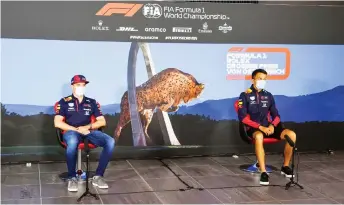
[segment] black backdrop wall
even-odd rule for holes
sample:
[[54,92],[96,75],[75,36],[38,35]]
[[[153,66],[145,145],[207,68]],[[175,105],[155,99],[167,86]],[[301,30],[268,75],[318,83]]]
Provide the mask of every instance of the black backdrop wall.
[[[173,34],[172,27],[191,27],[196,28],[190,33],[198,39],[180,42],[234,43],[257,44],[271,43],[276,44],[343,44],[343,28],[340,21],[344,17],[343,6],[317,6],[293,5],[274,5],[272,1],[267,4],[228,4],[196,2],[151,2],[151,6],[144,6],[150,2],[143,1],[139,2],[132,2],[122,5],[121,12],[127,12],[136,5],[141,8],[134,15],[125,17],[124,14],[111,14],[115,9],[103,2],[15,2],[5,1],[2,5],[2,38],[36,39],[106,41],[132,41],[136,38],[130,38],[127,32],[114,32],[121,26],[133,27],[139,31],[134,33],[138,36],[145,36],[153,34],[159,38],[155,40],[144,39],[148,42],[179,42],[175,40],[171,40],[164,38]],[[209,26],[220,26],[226,23],[230,25],[233,29],[229,35],[223,35],[219,32],[215,32],[210,35],[200,35],[197,30],[201,21],[208,21]],[[159,33],[148,33],[144,30],[147,27],[167,28],[167,32]],[[99,26],[98,20],[102,20],[102,26],[98,32],[91,27]],[[162,9],[159,17],[153,15],[154,9]],[[101,10],[105,6],[105,10]]]

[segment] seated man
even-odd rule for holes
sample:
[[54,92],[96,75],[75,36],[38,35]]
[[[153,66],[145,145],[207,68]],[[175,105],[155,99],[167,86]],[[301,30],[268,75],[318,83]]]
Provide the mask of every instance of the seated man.
[[[264,89],[266,84],[267,72],[262,69],[258,69],[252,72],[252,86],[245,92],[241,92],[238,103],[238,114],[239,120],[245,124],[248,127],[247,134],[255,139],[255,150],[259,166],[261,172],[260,183],[262,185],[269,185],[269,177],[266,172],[265,163],[265,154],[263,146],[263,138],[275,138],[284,140],[286,135],[288,135],[292,141],[296,142],[296,134],[291,130],[283,128],[280,122],[280,117],[272,94]],[[286,142],[284,153],[284,162],[280,172],[287,177],[292,177],[292,171],[289,165],[292,154],[292,147]],[[272,121],[267,120],[269,111],[272,118]]]
[[[57,112],[54,121],[55,127],[66,131],[63,135],[63,140],[67,145],[66,151],[68,172],[68,191],[78,191],[78,183],[76,177],[76,166],[78,145],[82,140],[83,137],[88,138],[90,142],[98,146],[103,147],[98,167],[96,171],[96,175],[93,177],[92,184],[100,188],[109,188],[103,178],[104,173],[115,147],[115,142],[113,138],[97,129],[106,125],[106,121],[100,109],[100,105],[93,99],[84,96],[85,86],[88,82],[84,76],[80,75],[77,75],[72,78],[71,82],[73,94],[61,99],[57,107]],[[93,115],[97,118],[95,123],[91,123],[91,116]],[[64,117],[66,121],[62,121]]]

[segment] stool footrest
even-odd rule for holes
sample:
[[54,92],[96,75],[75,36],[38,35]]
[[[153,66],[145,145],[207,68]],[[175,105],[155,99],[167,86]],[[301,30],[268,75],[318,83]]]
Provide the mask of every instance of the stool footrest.
[[[240,168],[242,171],[253,173],[260,173],[259,166],[257,166],[257,163],[253,163],[255,164],[249,164],[241,165]],[[270,165],[266,165],[266,172],[269,173],[274,172],[272,171],[276,171],[279,170],[275,167]]]

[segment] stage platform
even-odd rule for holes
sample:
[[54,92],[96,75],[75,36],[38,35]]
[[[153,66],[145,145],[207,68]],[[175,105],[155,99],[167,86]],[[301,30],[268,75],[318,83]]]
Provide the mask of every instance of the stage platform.
[[[306,189],[301,190],[297,187],[292,187],[286,191],[284,187],[289,180],[280,175],[279,170],[270,174],[270,186],[259,186],[259,175],[246,173],[238,169],[240,165],[254,162],[255,156],[239,156],[239,158],[227,157],[203,157],[181,158],[158,160],[127,160],[113,161],[109,165],[105,176],[110,188],[106,190],[95,189],[91,184],[91,191],[100,195],[99,201],[87,197],[82,200],[82,204],[138,204],[192,204],[196,203],[205,204],[236,204],[240,203],[267,204],[290,204],[294,203],[303,204],[344,204],[344,152],[335,152],[334,155],[322,154],[300,154],[299,181]],[[66,163],[42,163],[38,164],[32,164],[30,168],[25,165],[1,165],[1,204],[76,204],[76,200],[84,191],[85,182],[79,185],[79,192],[68,192],[66,182],[60,179],[59,175],[66,170]],[[267,155],[267,163],[280,168],[282,161],[282,155]],[[91,162],[91,170],[96,170],[97,163]],[[187,186],[194,187],[187,190]]]

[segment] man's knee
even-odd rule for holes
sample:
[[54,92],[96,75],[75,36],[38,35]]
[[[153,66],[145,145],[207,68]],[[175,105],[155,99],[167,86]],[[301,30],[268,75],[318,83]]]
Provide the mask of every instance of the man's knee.
[[115,145],[115,141],[114,138],[109,136],[110,135],[105,134],[106,136],[106,146],[108,146],[108,148],[113,149],[114,149]]
[[254,138],[256,143],[263,143],[264,137],[263,133],[259,131],[255,131],[257,132],[253,133],[253,138]]
[[286,128],[283,132],[283,136],[282,134],[281,138],[284,139],[286,135],[292,140],[295,142],[296,140],[296,133],[294,131],[287,129]]
[[104,147],[105,147],[109,149],[114,149],[115,143],[115,142],[114,138],[105,133],[104,133],[100,131],[94,131],[93,134],[97,138],[103,138],[102,141],[104,142],[99,144],[103,144],[99,146]]
[[67,147],[74,148],[76,148],[78,146],[79,142],[78,132],[70,130],[66,132],[65,132],[63,136],[63,140],[67,145]]

